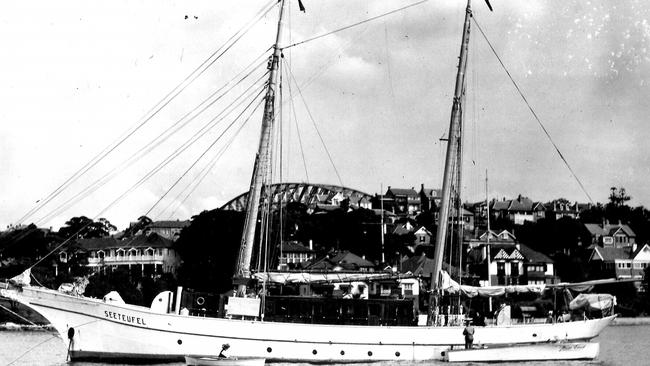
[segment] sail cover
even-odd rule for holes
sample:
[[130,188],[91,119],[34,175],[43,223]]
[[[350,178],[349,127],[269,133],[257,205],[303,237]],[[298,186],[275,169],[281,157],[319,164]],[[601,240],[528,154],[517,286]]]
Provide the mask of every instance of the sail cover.
[[413,275],[409,273],[398,276],[392,273],[381,272],[377,273],[347,272],[321,272],[317,273],[311,272],[262,272],[254,274],[254,277],[261,281],[264,281],[283,284],[292,283],[335,283],[357,281],[374,281],[388,279],[395,279],[412,278]]
[[463,296],[470,297],[482,296],[483,297],[497,297],[512,293],[542,293],[546,287],[545,285],[522,285],[500,286],[494,286],[478,287],[462,285],[452,279],[447,272],[441,271],[442,279],[441,285],[443,290],[450,294],[459,294]]
[[570,302],[569,307],[572,310],[582,309],[593,310],[607,310],[612,308],[616,303],[616,297],[612,295],[608,294],[580,294],[574,299]]

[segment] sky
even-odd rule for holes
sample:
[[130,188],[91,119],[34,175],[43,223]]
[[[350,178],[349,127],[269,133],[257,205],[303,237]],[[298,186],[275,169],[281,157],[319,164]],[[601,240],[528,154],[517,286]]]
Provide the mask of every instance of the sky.
[[[122,229],[147,211],[153,219],[187,219],[207,209],[217,208],[248,189],[260,129],[261,109],[227,127],[237,114],[248,115],[258,99],[244,97],[243,104],[148,179],[136,185],[155,166],[219,114],[248,86],[261,90],[264,62],[248,78],[141,158],[130,160],[140,150],[267,51],[274,41],[278,11],[275,6],[200,76],[118,147],[49,201],[46,197],[92,159],[143,121],[143,116],[271,1],[253,0],[230,5],[213,1],[36,1],[0,3],[0,183],[0,228],[31,221],[43,227],[59,227],[72,216],[104,217]],[[650,128],[647,123],[650,112],[650,5],[647,1],[492,0],[493,13],[480,1],[473,1],[474,17],[584,187],[585,194],[560,158],[473,22],[471,31],[464,126],[464,201],[485,200],[485,174],[489,175],[487,195],[492,198],[526,196],[538,202],[562,197],[579,202],[606,202],[610,187],[625,187],[633,205],[650,205]],[[275,169],[275,180],[337,184],[374,194],[387,187],[441,187],[446,132],[449,124],[465,1],[429,1],[400,12],[284,50],[280,143],[274,158],[283,160],[282,171]],[[415,1],[341,0],[319,1],[303,0],[306,12],[300,12],[296,1],[288,1],[282,45],[287,46],[411,4]],[[95,190],[83,190],[95,182],[103,183]]]

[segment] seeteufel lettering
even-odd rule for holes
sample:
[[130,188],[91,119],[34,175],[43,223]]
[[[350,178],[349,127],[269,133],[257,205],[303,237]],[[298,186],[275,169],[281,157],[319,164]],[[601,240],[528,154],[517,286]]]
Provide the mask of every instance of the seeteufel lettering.
[[128,323],[136,324],[146,326],[146,324],[143,318],[137,317],[109,311],[104,311],[105,315],[105,317],[109,319],[113,319]]

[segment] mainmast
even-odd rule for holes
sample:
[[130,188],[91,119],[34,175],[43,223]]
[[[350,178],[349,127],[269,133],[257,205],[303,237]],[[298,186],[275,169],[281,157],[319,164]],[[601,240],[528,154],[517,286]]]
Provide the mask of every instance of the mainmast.
[[269,62],[269,76],[266,94],[259,146],[255,161],[251,184],[248,196],[246,220],[244,226],[237,265],[233,282],[238,286],[237,292],[238,296],[244,296],[251,276],[250,267],[258,217],[262,188],[269,173],[271,164],[270,153],[271,139],[275,117],[274,108],[279,64],[282,50],[279,46],[282,34],[282,21],[285,1],[281,0],[276,37],[273,54]]
[[[439,211],[439,216],[434,253],[434,264],[431,288],[433,295],[438,291],[439,279],[439,275],[442,268],[442,263],[444,251],[444,245],[447,235],[449,211],[451,198],[452,186],[454,179],[454,170],[458,170],[457,174],[460,174],[460,168],[456,163],[460,161],[459,152],[461,152],[460,146],[461,142],[461,120],[462,110],[461,106],[465,82],[465,74],[467,63],[467,55],[469,42],[471,10],[471,0],[468,0],[466,10],[456,81],[450,123],[443,181],[441,205]],[[432,302],[430,302],[430,314],[437,309],[437,300],[436,296],[432,296]]]

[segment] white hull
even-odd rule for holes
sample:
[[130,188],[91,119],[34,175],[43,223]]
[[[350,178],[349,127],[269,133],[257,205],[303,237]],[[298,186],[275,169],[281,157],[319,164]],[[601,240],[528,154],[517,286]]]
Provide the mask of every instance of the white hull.
[[501,362],[505,361],[568,360],[593,360],[599,355],[599,343],[578,342],[580,343],[558,342],[556,343],[546,343],[527,345],[517,345],[501,347],[455,350],[448,351],[445,355],[445,360],[449,362]]
[[[57,330],[68,347],[68,331],[71,327],[75,329],[70,355],[72,359],[115,359],[184,360],[184,355],[216,357],[224,344],[229,343],[229,356],[265,358],[270,361],[331,362],[356,362],[418,360],[442,360],[444,351],[464,345],[463,327],[412,327],[325,325],[249,321],[153,313],[146,307],[105,303],[101,300],[71,296],[39,287],[26,287],[21,290],[0,290],[0,295],[13,298],[45,316]],[[562,340],[588,340],[595,337],[613,320],[613,316],[607,318],[556,324],[536,324],[476,327],[475,343],[489,346]]]

